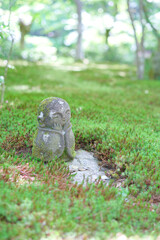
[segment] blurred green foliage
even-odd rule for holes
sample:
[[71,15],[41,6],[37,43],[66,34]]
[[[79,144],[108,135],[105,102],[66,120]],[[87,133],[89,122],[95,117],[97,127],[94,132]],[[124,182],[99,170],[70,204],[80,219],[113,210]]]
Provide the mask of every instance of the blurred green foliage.
[[[74,57],[75,53],[77,37],[77,22],[76,7],[74,1],[64,1],[66,0],[57,1],[48,0],[38,1],[27,0],[25,2],[20,0],[14,1],[15,0],[9,1],[1,1],[0,15],[1,23],[7,18],[9,7],[11,1],[12,7],[12,21],[11,26],[15,33],[15,41],[12,58],[21,58],[33,61],[44,60],[55,61],[57,56],[66,57]],[[134,63],[135,46],[133,32],[127,10],[127,6],[125,1],[103,1],[89,0],[91,1],[83,1],[83,23],[84,29],[83,44],[85,51],[85,56],[89,61],[94,62],[109,61],[123,63]],[[154,57],[157,50],[157,41],[153,29],[146,23],[145,44],[145,55],[147,63],[146,77],[151,78],[159,78],[158,68],[153,66],[159,65],[159,59]],[[158,2],[145,1],[145,5],[148,17],[157,30],[159,26],[159,14],[160,6]],[[22,51],[19,47],[20,35],[18,22],[20,18],[25,22],[31,17],[32,19],[32,23],[30,31],[25,38],[25,47]],[[5,38],[1,39],[0,57],[5,59],[10,39]],[[137,14],[139,10],[138,9],[137,0],[132,1],[133,11]],[[48,49],[43,51],[43,47],[38,44],[44,41],[44,46]],[[138,24],[137,20],[137,28],[139,28]],[[48,55],[48,52],[53,54]],[[144,15],[144,21],[146,21]]]

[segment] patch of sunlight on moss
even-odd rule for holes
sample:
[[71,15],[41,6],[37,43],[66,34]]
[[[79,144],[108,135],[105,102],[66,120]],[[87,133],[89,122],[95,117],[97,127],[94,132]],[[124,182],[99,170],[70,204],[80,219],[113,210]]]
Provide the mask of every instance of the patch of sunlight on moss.
[[69,65],[58,65],[57,68],[58,69],[66,71],[72,71],[79,72],[84,70],[87,69],[86,65],[77,66]]
[[111,64],[108,63],[104,64],[90,64],[90,66],[94,68],[103,70],[107,69],[118,70],[122,69],[125,70],[131,70],[129,69],[133,67],[131,66],[126,65],[128,64]]
[[[15,65],[26,66],[30,66],[28,65],[34,64],[30,62],[25,60],[10,60],[10,65]],[[0,59],[0,65],[1,67],[5,67],[6,65],[6,60]]]
[[20,91],[29,93],[33,92],[37,92],[38,93],[42,92],[42,89],[41,91],[40,86],[37,86],[31,87],[28,85],[15,85],[10,87],[9,86],[8,90]]
[[129,237],[128,238],[125,234],[119,233],[117,233],[115,237],[109,239],[112,240],[159,240],[160,239],[160,235],[158,238],[152,237],[154,236],[150,236],[148,235],[149,236],[146,235],[141,237],[137,235]]
[[118,71],[118,75],[121,77],[125,77],[127,75],[126,72],[124,72],[120,71],[119,73]]
[[[44,234],[49,236],[44,236],[39,239],[42,240],[79,240],[84,239],[93,240],[97,240],[101,239],[97,236],[94,237],[90,237],[86,234],[81,235],[77,236],[77,234],[73,232],[72,232],[65,234],[61,234],[60,232],[51,230],[47,230]],[[105,239],[116,240],[159,240],[160,238],[160,236],[157,238],[152,237],[154,236],[145,236],[141,237],[137,235],[129,237],[128,238],[125,234],[119,233],[117,233],[115,237],[110,237],[109,239],[109,236],[104,236],[107,238]],[[106,235],[105,232],[104,235]]]

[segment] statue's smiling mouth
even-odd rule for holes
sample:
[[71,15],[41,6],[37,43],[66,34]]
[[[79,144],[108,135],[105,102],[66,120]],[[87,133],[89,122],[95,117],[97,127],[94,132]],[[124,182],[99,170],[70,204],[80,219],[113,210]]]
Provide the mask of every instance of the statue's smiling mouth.
[[43,121],[39,121],[40,128],[41,126],[42,128],[46,126],[45,125]]

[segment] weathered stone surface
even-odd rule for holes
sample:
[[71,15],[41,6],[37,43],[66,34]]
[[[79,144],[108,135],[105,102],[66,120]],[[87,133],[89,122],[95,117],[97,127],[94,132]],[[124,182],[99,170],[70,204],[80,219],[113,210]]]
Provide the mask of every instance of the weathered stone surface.
[[33,144],[32,155],[41,159],[46,162],[54,159],[55,158],[63,157],[63,159],[68,160],[75,158],[75,140],[74,135],[72,130],[72,126],[70,122],[71,114],[70,108],[67,102],[60,98],[52,97],[46,99],[41,102],[38,111],[38,122],[39,126],[36,132]]
[[74,174],[76,173],[76,174],[73,178],[73,182],[77,182],[79,185],[84,179],[84,185],[85,185],[88,178],[88,182],[92,183],[99,179],[100,176],[102,178],[100,179],[108,184],[109,180],[109,178],[105,175],[105,171],[107,171],[107,169],[105,168],[101,168],[98,164],[98,160],[92,155],[94,154],[83,150],[79,150],[76,152],[76,156],[73,161],[68,162],[70,172]]

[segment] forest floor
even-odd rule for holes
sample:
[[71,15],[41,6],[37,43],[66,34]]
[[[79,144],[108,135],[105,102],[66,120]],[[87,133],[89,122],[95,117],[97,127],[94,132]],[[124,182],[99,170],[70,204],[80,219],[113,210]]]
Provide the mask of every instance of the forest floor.
[[[64,64],[47,65],[22,62],[17,62],[14,69],[10,68],[6,85],[5,104],[0,110],[0,224],[1,240],[8,239],[16,240],[63,239],[134,239],[140,239],[160,239],[160,81],[152,80],[136,80],[135,69],[130,66],[114,64]],[[76,149],[81,148],[93,152],[109,170],[106,175],[111,178],[109,186],[105,187],[101,181],[94,184],[89,184],[85,187],[72,183],[70,174],[65,163],[54,161],[46,165],[38,159],[33,158],[31,154],[33,138],[37,125],[37,108],[42,99],[54,96],[65,99],[71,107],[72,117],[71,121],[76,139]],[[0,76],[4,71],[4,67],[0,68]]]

